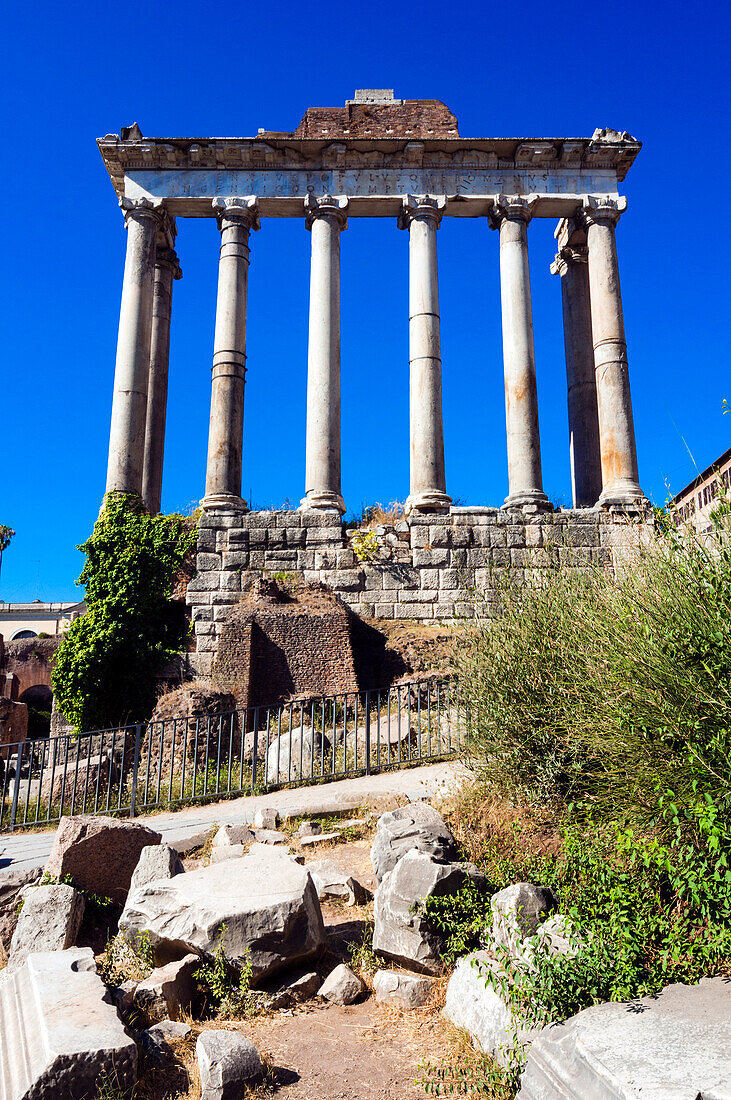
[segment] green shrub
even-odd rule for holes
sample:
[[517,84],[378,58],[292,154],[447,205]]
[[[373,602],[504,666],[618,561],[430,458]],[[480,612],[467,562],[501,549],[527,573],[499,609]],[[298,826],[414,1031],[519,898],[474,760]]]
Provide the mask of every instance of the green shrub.
[[190,629],[180,609],[172,606],[170,599],[176,574],[196,540],[195,528],[181,516],[154,516],[147,514],[139,499],[131,495],[109,493],[90,539],[79,548],[86,554],[86,562],[78,583],[86,586],[87,613],[73,622],[58,648],[53,675],[53,688],[60,710],[79,732],[148,718],[155,701],[155,672],[184,646]]
[[211,963],[203,963],[194,974],[207,991],[216,1008],[216,1013],[219,1018],[234,1018],[252,1015],[256,1010],[256,1005],[250,989],[253,969],[248,950],[242,964],[238,968],[228,960],[225,953],[225,941],[226,927],[225,923],[220,926],[218,942]]

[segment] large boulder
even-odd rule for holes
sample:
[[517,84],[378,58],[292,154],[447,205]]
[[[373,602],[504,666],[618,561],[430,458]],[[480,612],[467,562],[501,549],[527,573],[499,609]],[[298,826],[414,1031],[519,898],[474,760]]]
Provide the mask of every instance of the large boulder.
[[97,1096],[100,1083],[105,1077],[114,1082],[120,1095],[128,1095],[136,1079],[137,1051],[134,1041],[127,1035],[113,1004],[108,1002],[106,986],[96,972],[91,948],[74,948],[66,951],[31,954],[20,968],[0,975],[0,1019],[2,1023],[2,1040],[0,1044],[0,1094],[7,1100],[85,1100]]
[[45,871],[56,878],[61,879],[68,875],[76,886],[83,890],[101,897],[108,897],[117,904],[123,904],[143,848],[161,843],[161,835],[136,821],[119,820],[112,817],[81,815],[61,818]]
[[441,952],[444,946],[444,938],[430,924],[424,915],[422,904],[428,897],[454,895],[471,879],[486,889],[487,881],[474,865],[467,863],[441,863],[419,850],[410,850],[400,859],[393,870],[386,873],[375,894],[373,949],[408,968],[430,974],[437,974],[441,969]]
[[371,860],[376,877],[380,883],[386,873],[392,870],[405,853],[411,850],[422,851],[436,860],[447,863],[458,860],[460,853],[457,841],[439,813],[426,802],[415,802],[383,815],[378,819],[376,833],[371,850]]
[[36,882],[41,876],[41,870],[36,867],[30,869],[2,871],[0,875],[0,960],[7,954],[17,924],[18,914],[18,906],[21,899],[21,892],[26,887]]
[[494,1057],[505,1066],[511,1062],[511,1052],[520,1046],[525,1047],[538,1033],[540,1029],[527,1029],[520,1019],[514,1016],[507,1001],[488,981],[489,974],[497,969],[498,964],[486,951],[476,951],[459,959],[448,983],[443,1015],[455,1026],[468,1032],[475,1047]]
[[309,726],[295,727],[291,730],[283,732],[272,740],[267,753],[266,762],[266,776],[269,784],[293,782],[317,774],[319,770],[318,757],[321,752],[326,753],[331,749],[330,741],[318,731]]
[[324,925],[316,890],[306,869],[295,863],[283,848],[255,845],[248,853],[237,859],[188,872],[166,881],[152,882],[130,894],[120,920],[120,929],[127,938],[133,940],[142,932],[148,932],[159,965],[190,952],[211,957],[222,940],[226,957],[235,965],[241,965],[249,951],[255,981],[307,959],[318,953],[325,943]]
[[158,844],[143,848],[141,854],[130,883],[130,891],[137,889],[149,882],[173,877],[184,872],[184,868],[177,851],[167,844]]
[[545,1027],[530,1047],[517,1100],[623,1100],[642,1096],[642,1100],[729,1100],[731,1096],[731,983],[725,978],[702,979],[696,987],[675,983],[657,994],[626,1003],[605,1003],[582,1011],[565,1022]]
[[11,971],[22,966],[31,953],[59,951],[75,946],[84,910],[84,898],[80,892],[65,884],[28,887],[24,894],[24,901],[10,947],[8,966]]

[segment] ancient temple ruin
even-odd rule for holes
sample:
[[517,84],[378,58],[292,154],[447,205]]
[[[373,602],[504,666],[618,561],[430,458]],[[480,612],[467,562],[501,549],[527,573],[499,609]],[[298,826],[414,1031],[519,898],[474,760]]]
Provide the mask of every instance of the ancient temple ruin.
[[[640,523],[647,509],[638,474],[615,235],[626,201],[619,188],[641,147],[628,133],[602,129],[585,138],[474,138],[460,136],[456,117],[438,100],[396,100],[390,90],[361,90],[342,107],[309,109],[294,132],[265,131],[249,138],[145,138],[137,125],[100,139],[98,144],[124,213],[127,240],[106,490],[139,493],[153,512],[160,506],[172,289],[180,270],[174,247],[178,217],[216,218],[221,238],[208,454],[197,574],[188,588],[200,653],[212,658],[225,607],[240,598],[242,572],[295,568],[308,580],[324,581],[362,614],[452,618],[472,587],[489,588],[496,568],[540,569],[550,546],[566,549],[565,565],[610,564],[628,513]],[[341,527],[340,416],[340,238],[349,218],[388,218],[409,237],[410,487],[404,524],[374,561],[357,561]],[[297,218],[312,236],[304,494],[298,511],[252,514],[242,497],[243,413],[246,366],[246,309],[250,235],[270,218]],[[484,219],[499,237],[508,469],[507,491],[503,508],[454,508],[446,484],[442,416],[437,236],[444,217]],[[534,218],[556,219],[557,256],[552,269],[562,279],[573,508],[555,513],[543,490],[528,256],[529,225]],[[267,248],[264,228],[255,247]]]

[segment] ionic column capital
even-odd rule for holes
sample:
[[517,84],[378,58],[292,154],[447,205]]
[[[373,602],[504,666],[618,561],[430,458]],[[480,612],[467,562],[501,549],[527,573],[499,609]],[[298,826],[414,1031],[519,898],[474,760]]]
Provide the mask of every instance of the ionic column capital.
[[563,276],[567,273],[571,263],[588,263],[588,248],[585,246],[576,247],[566,246],[557,251],[555,258],[550,267],[551,273]]
[[156,254],[156,266],[169,268],[172,273],[173,280],[178,280],[182,279],[182,270],[180,267],[178,257],[176,253],[172,248],[164,247],[158,247]]
[[126,228],[131,220],[139,221],[145,219],[151,219],[157,227],[162,225],[166,216],[163,199],[151,199],[144,197],[133,199],[123,195],[119,200],[119,205],[124,215]]
[[349,199],[345,196],[334,197],[328,193],[319,198],[308,192],[304,202],[304,206],[306,221],[306,229],[311,230],[313,222],[319,218],[333,218],[341,231],[347,229],[347,214],[349,206]]
[[258,201],[257,196],[251,195],[242,197],[214,198],[212,202],[213,209],[217,219],[219,229],[223,230],[227,225],[242,224],[248,229],[260,230]]
[[605,224],[616,225],[621,215],[627,208],[627,199],[623,196],[613,197],[586,195],[581,207],[577,212],[577,221],[585,227],[595,224]]
[[496,198],[488,214],[488,223],[491,229],[499,229],[505,220],[522,222],[526,224],[532,219],[533,209],[537,201],[537,196],[508,196],[500,194]]
[[447,205],[447,196],[413,195],[404,195],[402,209],[398,218],[398,228],[403,229],[408,229],[414,220],[433,221],[438,228]]

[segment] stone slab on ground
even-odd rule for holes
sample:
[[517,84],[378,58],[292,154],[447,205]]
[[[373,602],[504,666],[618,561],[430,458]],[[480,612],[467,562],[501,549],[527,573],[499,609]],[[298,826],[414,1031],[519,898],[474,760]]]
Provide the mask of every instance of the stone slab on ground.
[[547,1026],[531,1045],[517,1100],[635,1100],[731,1100],[731,982],[721,977],[701,980],[697,986],[677,984],[666,987],[661,993],[626,1003],[607,1003],[584,1010],[564,1023]]
[[[307,817],[351,811],[372,800],[400,797],[416,800],[454,791],[470,779],[469,773],[457,762],[425,765],[290,789],[188,807],[177,811],[146,815],[141,821],[162,835],[162,840],[176,849],[181,855],[205,842],[213,825],[240,822],[252,823],[255,813],[262,808],[277,808],[281,820],[288,821],[298,817]],[[0,881],[7,872],[44,867],[52,848],[55,832],[51,830],[0,834]]]
[[246,1086],[263,1078],[264,1069],[257,1049],[251,1041],[238,1033],[225,1030],[211,1029],[202,1032],[197,1039],[196,1049],[201,1081],[201,1100],[241,1100]]
[[105,1000],[106,988],[96,972],[92,950],[88,948],[73,948],[69,950],[32,954],[18,970],[0,975],[0,1094],[6,1100],[83,1100],[96,1095],[99,1081],[106,1073],[123,1088],[131,1089],[136,1078],[137,1050],[134,1041],[127,1035],[114,1006]]
[[302,847],[310,847],[335,840],[339,839],[342,834],[338,831],[332,831],[334,832],[322,833],[316,835],[304,836],[300,837],[300,843]]
[[281,847],[257,845],[239,859],[189,872],[169,880],[152,883],[130,895],[120,920],[120,929],[128,938],[149,931],[157,963],[162,964],[189,952],[211,956],[221,940],[221,928],[225,924],[224,950],[228,958],[239,966],[249,952],[255,981],[313,957],[325,944],[325,932],[317,892],[305,868],[295,863]]
[[69,875],[77,887],[101,897],[109,897],[116,903],[123,905],[143,848],[161,843],[161,835],[137,821],[129,821],[103,816],[81,815],[61,818],[45,870],[59,880]]
[[8,968],[13,971],[22,965],[31,953],[61,951],[75,946],[84,911],[85,902],[82,894],[67,884],[54,884],[43,886],[30,886],[25,891],[23,905],[12,940],[8,960]]
[[420,1007],[428,1000],[434,986],[434,980],[430,978],[393,970],[378,970],[375,974],[373,980],[373,989],[378,1003],[394,1004],[403,1009],[410,1010]]

